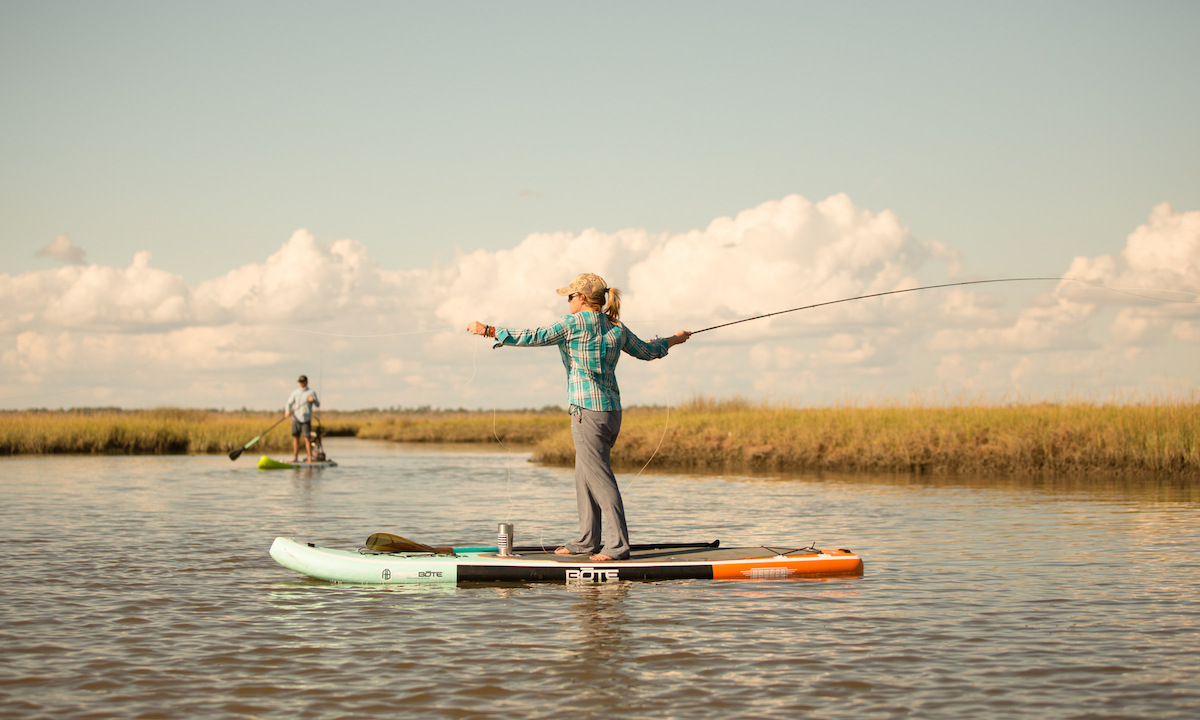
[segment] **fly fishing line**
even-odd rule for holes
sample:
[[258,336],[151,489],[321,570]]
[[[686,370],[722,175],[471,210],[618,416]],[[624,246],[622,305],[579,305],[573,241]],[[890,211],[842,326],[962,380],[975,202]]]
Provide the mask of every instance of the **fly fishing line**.
[[[481,388],[477,390],[485,395],[493,407],[493,420],[492,425],[493,435],[498,443],[506,449],[506,460],[505,464],[506,476],[506,494],[510,502],[509,513],[509,520],[515,509],[515,503],[511,494],[511,461],[512,449],[504,443],[499,437],[497,429],[497,411],[495,402],[491,395]],[[472,354],[472,363],[473,371],[471,377],[463,387],[464,391],[469,387],[475,378],[478,371],[476,359],[477,353],[480,343],[476,341]]]
[[1072,277],[1022,277],[998,279],[966,281],[909,288],[870,294],[812,304],[755,316],[720,324],[692,332],[692,335],[728,326],[789,313],[859,300],[881,297],[911,292],[953,287],[1000,283],[1040,281],[1066,281],[1082,283],[1098,289],[1103,289],[1152,300],[1190,304],[1195,304],[1195,301],[1163,299],[1131,292],[1133,290],[1175,293],[1200,297],[1200,294],[1183,291],[1165,290],[1150,288],[1115,288]]
[[453,327],[436,328],[425,330],[383,334],[349,334],[331,333],[300,328],[274,327],[267,327],[266,330],[287,331],[306,333],[332,337],[351,338],[375,338],[398,337],[404,336],[430,333],[457,329]]

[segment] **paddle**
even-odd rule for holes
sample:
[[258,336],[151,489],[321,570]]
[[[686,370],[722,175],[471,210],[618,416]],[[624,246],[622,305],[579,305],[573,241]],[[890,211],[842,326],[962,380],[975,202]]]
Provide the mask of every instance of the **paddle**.
[[367,539],[365,546],[370,550],[377,552],[420,552],[436,554],[453,554],[453,548],[447,547],[433,547],[420,543],[389,533],[374,533]]
[[234,451],[229,454],[231,461],[236,459],[247,449],[248,449],[271,430],[279,424],[286,420],[288,416],[285,416],[275,423],[269,428],[246,444],[245,446]]

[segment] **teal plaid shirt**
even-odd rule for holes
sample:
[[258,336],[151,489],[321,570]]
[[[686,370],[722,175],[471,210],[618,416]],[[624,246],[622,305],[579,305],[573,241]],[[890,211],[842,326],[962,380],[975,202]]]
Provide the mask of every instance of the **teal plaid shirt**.
[[616,366],[622,351],[636,358],[647,361],[664,357],[668,354],[669,345],[667,339],[658,339],[648,342],[642,341],[622,324],[613,324],[604,313],[586,311],[566,316],[552,326],[530,330],[497,328],[495,337],[498,345],[527,346],[531,347],[557,345],[568,376],[568,400],[570,405],[597,411],[621,411],[620,395],[615,373]]

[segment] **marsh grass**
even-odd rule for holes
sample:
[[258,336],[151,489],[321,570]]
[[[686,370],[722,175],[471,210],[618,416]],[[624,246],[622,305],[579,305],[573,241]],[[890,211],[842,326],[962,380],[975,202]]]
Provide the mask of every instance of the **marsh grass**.
[[[211,411],[164,408],[149,410],[125,411],[114,409],[91,410],[0,412],[0,454],[78,453],[91,454],[178,454],[227,453],[242,446],[267,429],[280,415],[264,413],[226,413]],[[283,423],[259,441],[252,450],[273,451],[292,449],[288,423]]]
[[[63,411],[0,411],[0,455],[68,453],[95,454],[188,454],[227,453],[243,446],[281,418],[277,412],[231,412],[162,408],[150,410],[90,409]],[[508,444],[533,444],[565,426],[565,414],[545,411],[487,412],[420,410],[407,412],[367,411],[346,413],[326,412],[320,415],[322,426],[327,436],[348,436],[404,442],[495,442],[497,438]],[[290,420],[271,430],[246,453],[291,452]]]
[[382,418],[361,423],[355,436],[365,439],[376,439],[403,442],[447,442],[478,443],[501,442],[508,445],[530,445],[552,436],[567,426],[566,413],[516,412],[486,412],[442,414],[418,414]]
[[[626,412],[619,442],[612,452],[614,466],[629,470],[643,467],[653,454],[653,466],[660,469],[745,471],[816,470],[929,474],[980,474],[1171,473],[1192,478],[1200,474],[1200,402],[1163,400],[1145,404],[1103,405],[1087,402],[1039,403],[1004,406],[970,403],[935,406],[895,403],[863,407],[848,404],[834,407],[804,408],[745,401],[698,398],[671,410],[669,420],[665,410]],[[534,459],[551,464],[573,464],[570,433],[559,433],[538,444]]]
[[[614,466],[624,470],[641,469],[653,455],[652,469],[710,471],[827,471],[983,475],[1113,473],[1151,473],[1185,477],[1200,477],[1200,403],[1193,398],[1110,404],[1081,401],[1000,405],[977,402],[852,404],[810,409],[779,403],[699,398],[669,409],[636,407],[626,409],[620,439],[613,451]],[[138,411],[102,410],[0,412],[0,454],[59,453],[145,454],[226,453],[242,446],[280,417],[275,413],[166,409]],[[534,461],[569,466],[575,461],[567,416],[563,411],[424,411],[323,412],[320,417],[327,434],[403,442],[502,442],[508,445],[535,445]],[[289,424],[283,423],[247,452],[291,452]]]

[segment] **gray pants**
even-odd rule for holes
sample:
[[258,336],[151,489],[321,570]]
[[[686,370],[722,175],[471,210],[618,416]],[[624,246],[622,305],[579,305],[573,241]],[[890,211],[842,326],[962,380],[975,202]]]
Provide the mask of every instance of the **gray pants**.
[[[618,560],[628,558],[630,553],[629,537],[621,495],[611,467],[610,454],[620,431],[622,411],[593,411],[574,407],[571,419],[572,435],[576,452],[575,473],[580,529],[579,537],[564,546],[573,553],[602,553]],[[602,514],[605,520],[605,531],[601,545]]]

